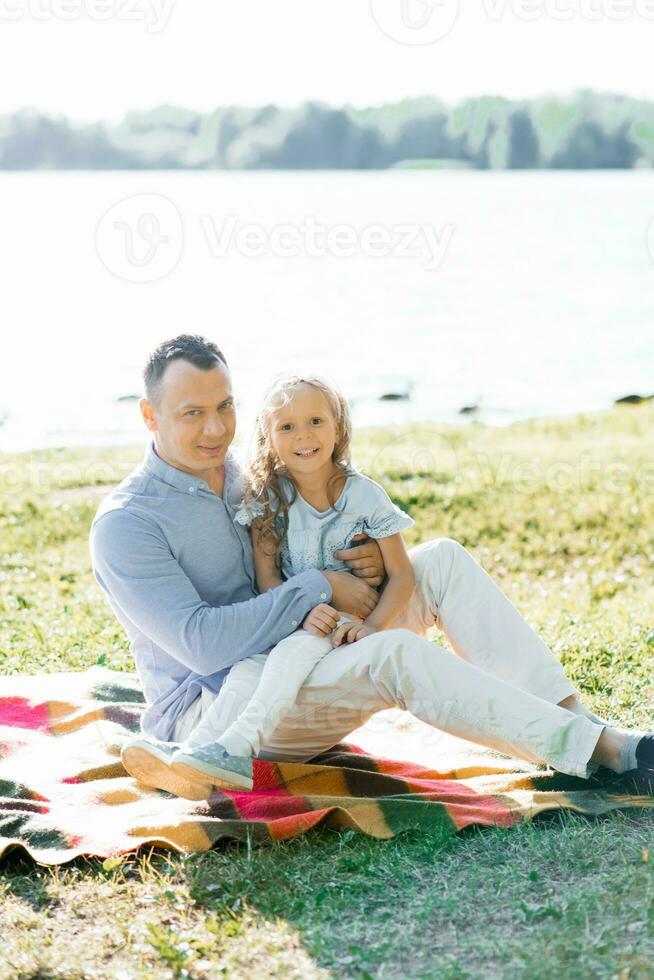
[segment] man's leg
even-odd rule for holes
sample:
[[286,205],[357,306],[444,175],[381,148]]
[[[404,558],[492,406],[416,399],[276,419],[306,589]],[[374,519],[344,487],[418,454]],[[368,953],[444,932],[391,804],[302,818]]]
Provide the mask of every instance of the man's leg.
[[529,625],[511,602],[469,552],[455,540],[443,538],[427,542],[411,549],[410,554],[416,579],[416,589],[406,616],[394,625],[414,628],[417,622],[424,630],[434,625],[443,631],[458,656],[521,689],[585,715],[600,724],[605,723],[575,701],[579,693],[567,677],[559,661]]
[[[397,705],[438,729],[533,762],[546,763],[563,772],[584,777],[592,773],[588,763],[604,728],[519,688],[406,630],[397,629],[379,633],[329,653],[313,670],[298,694],[297,701],[257,756],[262,759],[305,761],[334,745],[378,711]],[[232,688],[228,677],[212,712],[218,728],[228,725],[241,709],[238,690]]]

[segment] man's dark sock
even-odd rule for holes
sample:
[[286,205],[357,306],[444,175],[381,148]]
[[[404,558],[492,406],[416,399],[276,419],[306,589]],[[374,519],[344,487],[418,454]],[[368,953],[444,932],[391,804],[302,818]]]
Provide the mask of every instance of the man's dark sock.
[[637,768],[645,768],[654,771],[654,734],[627,734],[622,745],[619,763],[616,772],[621,773],[627,772]]
[[639,738],[635,753],[636,762],[639,767],[646,768],[654,771],[654,734],[648,734]]

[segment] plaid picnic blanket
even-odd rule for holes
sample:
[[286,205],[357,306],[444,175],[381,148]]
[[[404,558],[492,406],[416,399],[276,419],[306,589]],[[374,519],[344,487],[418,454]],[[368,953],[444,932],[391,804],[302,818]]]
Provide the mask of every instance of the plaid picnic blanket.
[[[144,786],[127,775],[120,761],[120,745],[139,729],[143,700],[137,677],[96,667],[84,672],[0,678],[0,857],[18,847],[43,864],[61,864],[81,855],[104,858],[132,851],[143,845],[155,845],[182,853],[207,851],[222,837],[262,843],[294,837],[318,825],[353,829],[384,840],[410,828],[453,833],[473,824],[511,827],[547,810],[571,809],[592,816],[620,808],[654,806],[654,798],[634,796],[620,790],[618,777],[610,784],[567,776],[463,743],[463,753],[448,764],[440,744],[431,751],[431,765],[416,761],[410,741],[403,748],[415,758],[411,761],[376,757],[358,745],[340,745],[307,764],[255,762],[253,792],[215,792],[209,801],[196,804]],[[394,743],[402,744],[402,722],[392,721]]]

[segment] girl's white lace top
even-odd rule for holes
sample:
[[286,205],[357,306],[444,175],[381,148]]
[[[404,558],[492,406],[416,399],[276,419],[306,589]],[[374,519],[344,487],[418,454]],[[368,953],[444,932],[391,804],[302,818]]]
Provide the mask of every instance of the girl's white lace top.
[[[385,490],[373,480],[357,472],[347,478],[343,489],[334,506],[325,511],[318,511],[298,493],[289,509],[289,528],[281,550],[282,573],[286,579],[309,569],[328,570],[348,570],[345,562],[334,558],[334,553],[348,547],[353,536],[362,531],[374,539],[388,537],[413,525],[414,521],[392,502]],[[234,520],[243,525],[250,525],[253,518],[264,514],[261,505],[243,505],[236,512]],[[290,501],[292,492],[290,482],[283,480],[283,487]]]

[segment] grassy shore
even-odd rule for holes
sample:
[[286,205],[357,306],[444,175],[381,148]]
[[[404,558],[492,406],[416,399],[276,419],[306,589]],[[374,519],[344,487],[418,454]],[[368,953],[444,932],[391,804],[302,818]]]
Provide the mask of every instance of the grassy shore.
[[[448,841],[414,833],[385,843],[327,830],[257,851],[231,844],[187,859],[149,852],[109,865],[84,860],[60,869],[39,868],[13,855],[0,867],[0,977],[364,977],[609,977],[630,978],[654,976],[654,813],[623,813],[592,822],[569,813],[514,829],[474,829]],[[554,651],[591,708],[625,726],[651,728],[654,687],[654,407],[645,405],[567,419],[518,423],[508,428],[422,426],[360,433],[355,442],[355,462],[381,482],[417,523],[406,535],[408,545],[435,536],[454,536],[478,558]],[[101,449],[0,456],[0,669],[5,673],[83,669],[100,661],[113,669],[134,669],[124,636],[93,581],[87,551],[88,526],[102,493],[125,475],[141,455],[141,449]]]

